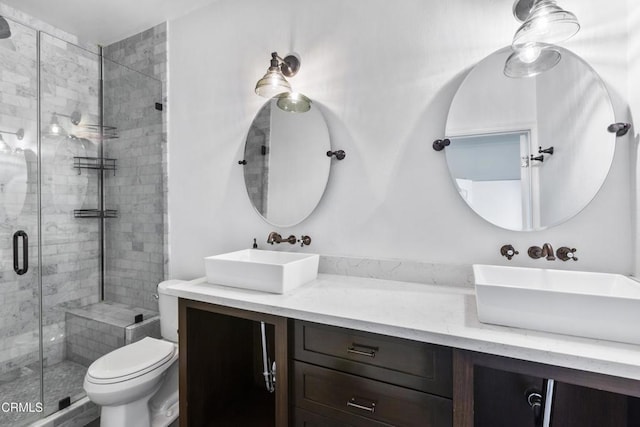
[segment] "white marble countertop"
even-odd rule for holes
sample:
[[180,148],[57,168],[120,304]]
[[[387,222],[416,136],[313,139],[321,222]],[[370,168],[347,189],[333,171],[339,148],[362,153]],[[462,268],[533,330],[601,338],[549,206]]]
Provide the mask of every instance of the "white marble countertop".
[[178,297],[237,308],[415,340],[503,356],[640,380],[640,346],[635,345],[484,324],[478,322],[474,288],[432,285],[336,275],[320,274],[316,280],[283,295],[264,293],[210,284],[203,278],[168,286],[168,294]]

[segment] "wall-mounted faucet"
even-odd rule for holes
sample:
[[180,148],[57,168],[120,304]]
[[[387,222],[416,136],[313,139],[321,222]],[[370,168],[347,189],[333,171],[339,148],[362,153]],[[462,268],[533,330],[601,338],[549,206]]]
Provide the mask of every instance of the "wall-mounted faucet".
[[549,261],[553,261],[556,259],[554,255],[554,251],[550,243],[544,243],[542,247],[535,246],[531,246],[528,250],[528,254],[532,259],[536,259],[544,257]]
[[290,235],[288,238],[284,239],[282,237],[279,233],[275,232],[271,232],[268,236],[267,241],[267,243],[273,245],[274,243],[278,243],[278,244],[282,243],[287,242],[291,244],[295,244],[297,241],[296,237],[294,235]]

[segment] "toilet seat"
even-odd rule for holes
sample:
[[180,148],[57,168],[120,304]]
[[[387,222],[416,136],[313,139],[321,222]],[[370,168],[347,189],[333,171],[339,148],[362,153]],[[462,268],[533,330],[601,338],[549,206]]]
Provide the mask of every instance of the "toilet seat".
[[92,363],[87,372],[86,379],[90,382],[96,384],[112,384],[127,381],[141,376],[152,371],[173,360],[173,357],[177,351],[177,346],[173,343],[157,339],[147,337],[137,342],[125,346],[111,352]]

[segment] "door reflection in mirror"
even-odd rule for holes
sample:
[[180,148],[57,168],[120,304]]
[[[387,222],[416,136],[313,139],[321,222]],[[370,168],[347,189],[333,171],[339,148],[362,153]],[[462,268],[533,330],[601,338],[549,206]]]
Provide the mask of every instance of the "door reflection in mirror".
[[448,153],[447,158],[449,168],[461,196],[474,211],[490,222],[512,229],[531,228],[537,204],[532,202],[532,188],[535,184],[532,180],[530,156],[530,131],[501,133],[450,137],[452,143],[447,149]]

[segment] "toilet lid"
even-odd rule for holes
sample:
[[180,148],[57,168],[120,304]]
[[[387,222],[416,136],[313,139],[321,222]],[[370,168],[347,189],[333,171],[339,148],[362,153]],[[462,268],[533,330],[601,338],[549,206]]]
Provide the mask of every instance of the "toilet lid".
[[87,374],[91,377],[98,380],[115,380],[124,377],[129,377],[135,374],[142,374],[151,370],[169,360],[175,353],[176,347],[173,343],[148,337],[139,341],[117,349],[96,360],[89,368]]

